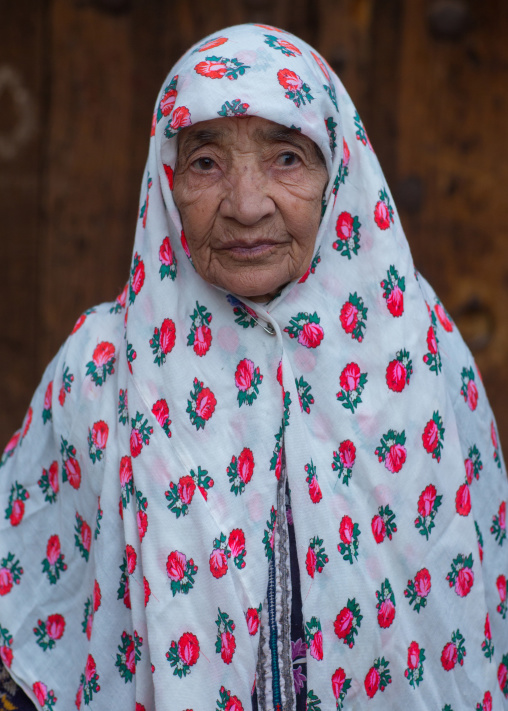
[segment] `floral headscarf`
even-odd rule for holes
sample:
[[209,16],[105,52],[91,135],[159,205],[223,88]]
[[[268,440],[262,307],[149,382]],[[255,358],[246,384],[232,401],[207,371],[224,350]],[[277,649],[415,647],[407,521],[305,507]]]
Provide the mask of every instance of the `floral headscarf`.
[[[248,710],[255,679],[260,635],[259,616],[264,603],[276,526],[278,478],[287,476],[298,555],[306,644],[308,709],[318,710],[375,708],[448,709],[506,707],[508,695],[506,477],[492,416],[475,363],[437,297],[415,270],[394,203],[358,113],[327,61],[300,39],[272,27],[245,24],[216,33],[188,51],[168,75],[156,102],[129,283],[116,301],[87,311],[47,370],[22,427],[4,451],[0,471],[0,656],[12,675],[45,710],[79,708],[174,711]],[[200,121],[228,116],[258,116],[300,130],[322,149],[329,175],[315,251],[307,273],[263,307],[204,282],[193,268],[172,193],[179,130]]]

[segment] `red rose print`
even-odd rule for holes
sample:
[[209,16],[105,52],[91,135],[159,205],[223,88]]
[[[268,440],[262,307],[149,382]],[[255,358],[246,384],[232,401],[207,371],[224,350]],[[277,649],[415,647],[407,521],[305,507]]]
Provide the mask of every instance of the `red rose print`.
[[491,425],[491,437],[492,443],[494,448],[497,449],[498,445],[498,442],[496,430],[494,423],[492,420]]
[[230,631],[225,631],[221,633],[221,657],[223,661],[227,664],[231,663],[236,647],[236,641],[234,636]]
[[340,315],[340,319],[342,327],[346,333],[352,333],[356,327],[358,323],[358,308],[352,304],[348,301],[342,307]]
[[332,689],[333,694],[335,699],[338,700],[340,696],[346,679],[346,675],[344,669],[338,668],[333,674],[331,679]]
[[177,551],[174,551],[168,556],[167,561],[166,568],[168,576],[171,580],[180,581],[184,577],[187,560],[185,555]]
[[359,383],[361,374],[359,366],[354,362],[350,362],[352,363],[347,364],[343,370],[340,377],[340,387],[344,389],[347,392],[357,389]]
[[225,708],[225,711],[244,711],[244,708],[239,699],[235,696],[230,696]]
[[482,704],[483,710],[484,711],[492,711],[492,697],[491,692],[487,690],[484,695]]
[[59,614],[54,614],[49,616],[46,622],[46,630],[49,637],[54,640],[58,640],[63,636],[65,628],[65,620],[63,616]]
[[45,394],[43,408],[44,410],[48,410],[51,409],[52,401],[52,399],[53,381],[50,381],[47,387]]
[[45,704],[47,696],[47,687],[42,681],[38,681],[33,684],[32,688],[35,695],[42,708]]
[[178,484],[178,495],[182,502],[186,504],[190,504],[192,500],[195,491],[196,485],[192,477],[188,475],[184,475],[186,476],[181,477]]
[[82,544],[84,549],[88,552],[90,551],[91,541],[92,535],[90,527],[84,520],[81,527],[81,538]]
[[196,50],[200,52],[207,51],[211,49],[226,43],[228,39],[224,37],[218,37],[206,42],[202,45]]
[[350,213],[346,212],[342,212],[337,219],[336,228],[337,237],[342,240],[346,241],[352,236],[354,221],[353,217]]
[[146,512],[142,510],[138,510],[136,515],[138,530],[140,540],[142,540],[147,530],[148,524],[148,520]]
[[[169,237],[165,237],[160,247],[159,252],[159,260],[166,266],[170,266],[173,262],[173,253],[170,242]],[[165,166],[165,168],[169,168],[169,166]]]
[[447,672],[454,668],[457,663],[458,657],[458,653],[456,645],[452,642],[448,642],[445,646],[442,651],[441,656],[441,663],[443,667]]
[[395,359],[389,363],[386,372],[386,382],[389,388],[395,392],[401,392],[404,388],[406,384],[407,374],[407,370],[403,363]]
[[93,352],[92,359],[97,368],[101,367],[107,364],[115,355],[115,348],[113,344],[105,341],[98,344]]
[[354,527],[352,519],[349,516],[345,515],[342,519],[340,524],[339,533],[341,541],[347,545],[351,543],[353,535],[353,527]]
[[165,399],[160,399],[152,406],[152,411],[158,423],[163,427],[168,422],[169,418],[169,408],[167,403]]
[[417,669],[419,665],[420,661],[420,650],[419,646],[417,642],[413,641],[410,645],[408,649],[407,664],[409,669]]
[[431,325],[428,330],[427,337],[427,346],[430,353],[434,355],[437,354],[437,343],[435,334],[434,330]]
[[235,529],[231,531],[228,541],[228,545],[231,551],[231,555],[235,558],[241,554],[245,549],[245,537],[244,533],[242,529]]
[[497,676],[499,685],[503,693],[508,679],[508,669],[504,663],[501,663],[498,668]]
[[143,579],[144,595],[144,606],[146,607],[148,603],[151,593],[150,585],[149,585],[148,581],[145,576]]
[[185,632],[180,638],[178,642],[178,654],[180,658],[186,665],[191,666],[197,662],[199,655],[200,648],[199,647],[199,643],[195,635],[189,632]]
[[476,409],[478,400],[478,391],[476,386],[473,380],[469,380],[467,387],[467,403],[470,410],[473,411]]
[[496,581],[496,584],[501,602],[505,602],[507,594],[506,576],[502,575],[499,575]]
[[344,440],[339,447],[339,456],[340,460],[346,469],[351,469],[355,463],[356,455],[356,448],[353,442],[349,440]]
[[455,501],[456,509],[457,513],[462,516],[466,516],[470,513],[471,509],[471,505],[470,490],[467,482],[459,487],[456,493]]
[[121,486],[124,487],[132,480],[133,474],[131,458],[130,456],[125,456],[121,458],[119,473]]
[[306,568],[308,573],[311,578],[314,578],[316,567],[317,557],[314,549],[309,545],[306,556]]
[[204,325],[199,325],[195,331],[193,349],[196,354],[201,357],[206,354],[210,347],[212,339],[212,334],[211,330],[208,326]]
[[236,386],[239,390],[244,392],[248,390],[251,386],[254,373],[254,364],[252,360],[244,359],[238,363],[235,375],[235,382]]
[[453,331],[453,326],[445,311],[441,304],[435,304],[435,312],[441,324],[445,330],[449,332]]
[[[174,175],[173,170],[170,165],[163,164],[164,169],[169,186],[170,190],[173,191],[173,187]],[[159,252],[161,261],[165,264],[170,264],[166,262],[165,263],[161,256],[161,252]],[[169,243],[169,239],[167,236],[164,241],[168,240]],[[161,245],[161,249],[162,251],[162,247]]]
[[192,124],[190,112],[186,106],[182,106],[175,109],[173,113],[169,127],[173,131],[177,131]]
[[310,653],[312,657],[319,661],[323,659],[323,646],[322,631],[318,630],[315,634],[311,642],[310,649]]
[[10,522],[12,526],[16,526],[20,524],[24,515],[25,508],[24,503],[21,499],[15,499],[12,504],[12,509],[10,517]]
[[126,545],[127,571],[129,575],[133,573],[136,567],[137,561],[137,555],[135,549],[130,545]]
[[11,648],[6,646],[0,646],[0,659],[6,668],[10,668],[12,663],[13,657],[13,653]]
[[219,61],[212,61],[209,60],[198,63],[195,67],[195,71],[199,74],[207,77],[213,79],[222,78],[225,74],[227,70],[227,65]]
[[55,461],[53,461],[49,468],[48,473],[48,480],[51,488],[54,493],[58,493],[59,489],[58,468],[58,463]]
[[296,92],[300,91],[303,85],[303,81],[301,79],[297,74],[292,71],[288,69],[280,69],[277,74],[279,84],[289,91]]
[[432,418],[426,425],[422,437],[423,445],[425,449],[428,453],[431,453],[435,450],[439,443],[439,431],[436,423]]
[[170,319],[165,318],[162,324],[160,330],[160,347],[163,353],[166,355],[172,350],[175,344],[176,336],[175,330],[175,326],[174,322]]
[[347,607],[344,607],[338,614],[334,623],[334,628],[335,632],[339,639],[345,639],[350,633],[352,629],[354,618],[353,612]]
[[434,485],[428,485],[421,494],[418,501],[418,513],[424,518],[430,515],[431,511],[432,512],[437,493],[436,489]]
[[96,665],[93,656],[89,654],[86,661],[85,670],[85,679],[88,684],[96,673]]
[[390,472],[395,473],[399,472],[406,460],[406,449],[402,445],[398,444],[391,445],[387,454],[384,462],[385,466]]
[[388,599],[383,601],[380,605],[377,617],[379,626],[382,628],[388,628],[393,622],[395,615],[396,610],[394,605],[392,601]]
[[92,440],[97,449],[103,449],[106,447],[109,431],[108,425],[102,420],[94,423],[92,430]]
[[324,332],[322,328],[319,324],[311,322],[312,323],[305,323],[297,337],[298,342],[302,345],[308,348],[315,348],[319,346],[324,337]]
[[60,392],[59,390],[58,400],[61,406],[63,407],[65,402],[66,396],[66,392],[64,387],[61,387]]
[[191,259],[191,256],[187,241],[184,233],[182,229],[181,238],[181,243],[185,253],[188,258]]
[[257,608],[249,608],[247,611],[246,616],[248,631],[251,636],[255,635],[257,633],[259,626],[259,614]]
[[364,682],[364,686],[367,694],[370,699],[375,695],[378,690],[380,681],[380,676],[379,672],[375,667],[371,667],[366,676]]
[[125,581],[124,586],[124,592],[123,601],[126,608],[131,609],[130,590],[128,577]]
[[64,466],[68,482],[74,489],[79,489],[81,481],[81,471],[80,466],[77,460],[73,457],[69,457],[65,462]]
[[383,518],[378,514],[373,517],[371,522],[371,526],[373,535],[375,540],[378,544],[382,542],[386,535],[386,526]]
[[244,448],[240,454],[238,458],[238,462],[237,467],[238,475],[242,481],[246,484],[251,480],[253,474],[254,468],[254,460],[252,451],[248,448]]
[[139,429],[134,428],[131,430],[130,441],[130,448],[131,456],[135,458],[141,453],[143,445],[143,440],[142,435]]
[[177,94],[177,92],[173,89],[171,89],[163,96],[160,102],[160,109],[163,116],[169,116],[174,106]]
[[7,568],[3,567],[4,568],[0,568],[0,597],[9,593],[13,586],[13,576],[11,571]]
[[49,563],[53,566],[58,560],[61,554],[61,550],[60,541],[58,535],[53,535],[48,540],[46,552]]
[[210,556],[209,560],[210,570],[212,574],[215,578],[219,578],[223,576],[227,573],[228,569],[227,557],[223,549],[218,548],[213,550]]
[[376,204],[374,212],[374,218],[376,223],[381,230],[385,230],[389,228],[390,224],[390,217],[389,210],[387,205],[384,201],[380,200]]
[[196,414],[204,420],[209,420],[214,412],[217,403],[214,394],[209,388],[205,387],[198,394],[196,398]]
[[459,596],[464,597],[469,593],[473,585],[474,581],[474,574],[470,567],[462,567],[458,572],[457,577],[455,583],[455,591]]
[[277,368],[277,372],[276,375],[277,381],[282,388],[283,386],[283,380],[282,365],[282,361],[280,361]]
[[466,473],[466,479],[468,484],[471,484],[474,476],[474,465],[473,461],[469,458],[464,461],[464,462]]
[[403,292],[397,284],[392,290],[388,296],[386,300],[388,309],[392,316],[396,317],[400,317],[403,313],[404,309],[404,299]]
[[278,450],[275,468],[275,475],[278,482],[280,479],[282,468],[282,448]]
[[431,577],[429,571],[425,568],[418,571],[414,579],[414,584],[416,593],[420,597],[426,598],[431,590]]
[[131,641],[127,648],[125,655],[125,663],[127,668],[131,674],[135,674],[136,670],[135,653],[135,648],[134,641]]
[[309,484],[309,495],[313,503],[318,503],[322,498],[322,494],[319,483],[316,476],[314,476]]
[[76,693],[75,701],[75,705],[78,710],[79,711],[81,708],[83,693],[83,684],[80,684]]
[[81,327],[84,323],[86,319],[86,314],[82,314],[77,320],[71,332],[71,335],[77,332]]
[[101,590],[98,582],[95,579],[94,583],[93,598],[93,607],[95,613],[99,608],[101,604]]

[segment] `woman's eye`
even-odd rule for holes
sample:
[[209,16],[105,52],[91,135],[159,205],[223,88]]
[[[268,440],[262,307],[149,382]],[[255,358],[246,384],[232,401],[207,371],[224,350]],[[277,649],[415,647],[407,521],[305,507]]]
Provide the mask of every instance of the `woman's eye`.
[[300,157],[295,153],[290,151],[286,151],[280,154],[277,159],[278,164],[284,167],[292,167],[296,165],[300,162]]
[[216,165],[213,159],[206,157],[196,159],[193,163],[193,166],[202,171],[210,171]]

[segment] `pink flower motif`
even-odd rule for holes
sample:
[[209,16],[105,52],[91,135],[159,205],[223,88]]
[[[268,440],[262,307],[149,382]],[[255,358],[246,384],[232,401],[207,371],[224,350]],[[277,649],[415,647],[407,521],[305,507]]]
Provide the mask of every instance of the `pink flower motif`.
[[198,394],[196,398],[196,414],[204,420],[209,420],[214,412],[217,402],[213,392],[209,388],[205,387]]
[[344,607],[338,614],[334,623],[334,628],[335,632],[339,639],[345,640],[352,630],[354,617],[352,611],[348,607]]
[[350,159],[350,150],[344,138],[343,141],[343,162],[344,166],[348,166]]
[[427,337],[427,346],[430,353],[434,355],[437,354],[437,343],[435,334],[434,330],[431,325],[428,330]]
[[355,463],[356,455],[356,448],[353,442],[349,440],[345,440],[340,444],[338,453],[341,462],[346,469],[351,469]]
[[473,380],[469,380],[467,387],[467,403],[470,410],[473,411],[476,409],[478,400],[478,391],[476,385]]
[[91,434],[93,443],[97,449],[104,449],[107,443],[109,431],[108,425],[104,421],[100,420],[100,421],[94,423]]
[[20,499],[15,499],[12,503],[12,508],[10,518],[10,523],[12,526],[16,526],[20,524],[22,520],[24,515],[25,507],[24,502]]
[[35,695],[42,708],[45,704],[47,696],[47,687],[42,681],[38,681],[33,684],[32,688]]
[[12,663],[13,657],[13,653],[11,648],[6,646],[0,646],[0,659],[6,668],[10,668]]
[[246,616],[248,631],[251,636],[255,635],[257,633],[259,626],[259,614],[257,608],[249,608],[247,611]]
[[252,451],[248,448],[244,448],[240,454],[238,458],[237,469],[238,475],[242,481],[246,484],[251,480],[253,474],[254,468],[254,460]]
[[439,443],[439,432],[438,427],[435,421],[431,418],[426,425],[422,437],[423,445],[425,449],[428,453],[432,453],[437,447]]
[[86,661],[85,670],[85,676],[86,684],[90,682],[96,673],[96,665],[93,656],[89,654]]
[[388,296],[386,300],[388,309],[392,316],[399,317],[403,314],[404,310],[404,299],[403,292],[397,284],[392,290]]
[[228,566],[226,554],[222,549],[218,548],[213,550],[210,556],[209,560],[210,570],[213,576],[218,579],[226,574],[228,570]]
[[143,440],[142,436],[140,432],[137,428],[132,428],[130,436],[130,448],[131,456],[135,458],[141,453],[143,446]]
[[382,542],[386,536],[386,526],[383,518],[378,514],[372,518],[371,525],[372,532],[375,540],[378,544]]
[[467,458],[464,462],[466,473],[467,484],[471,484],[472,483],[474,475],[474,465],[473,461],[469,458]]
[[183,579],[187,562],[186,556],[178,551],[172,551],[167,558],[166,570],[169,578],[174,581],[179,581]]
[[339,533],[341,541],[346,545],[350,545],[352,541],[353,535],[353,531],[354,525],[352,519],[348,515],[344,515],[342,519],[340,524]]
[[176,90],[170,89],[162,98],[160,102],[160,109],[163,116],[168,116],[171,112],[174,106],[177,94]]
[[429,571],[425,568],[418,571],[414,579],[414,584],[416,593],[420,597],[426,598],[430,592],[431,588],[431,577]]
[[97,368],[99,368],[107,364],[115,355],[115,348],[113,344],[105,341],[98,343],[93,353],[92,359]]
[[342,306],[340,314],[340,320],[342,327],[347,334],[352,333],[356,327],[358,323],[358,308],[348,301]]
[[59,489],[58,469],[58,465],[57,461],[53,461],[50,466],[48,472],[48,480],[51,488],[54,493],[58,493]]
[[185,632],[180,638],[178,642],[178,654],[180,658],[186,665],[191,666],[197,662],[200,649],[198,640],[195,635],[189,632]]
[[229,664],[231,663],[236,647],[236,641],[234,636],[230,631],[225,631],[221,633],[221,657],[225,664]]
[[160,347],[163,353],[166,355],[172,350],[175,344],[176,337],[175,326],[174,322],[170,319],[165,318],[162,324],[160,330]]
[[315,660],[319,661],[323,659],[323,644],[322,631],[318,630],[314,635],[310,645],[310,654]]
[[466,516],[470,513],[471,509],[471,501],[469,485],[467,483],[463,483],[459,488],[456,493],[455,501],[456,509],[457,513],[462,516]]
[[323,329],[319,324],[311,322],[304,324],[298,335],[297,339],[300,344],[308,348],[315,348],[319,346],[324,337],[324,333]]
[[51,566],[55,565],[59,558],[61,554],[61,550],[60,541],[58,535],[52,535],[49,539],[47,544],[46,555]]
[[131,545],[127,544],[126,549],[127,572],[130,576],[134,571],[136,567],[137,561],[137,555],[135,549]]
[[[159,425],[163,427],[168,423],[169,417],[169,409],[166,399],[160,399],[153,404],[152,411]],[[169,424],[171,423],[169,420]]]
[[499,507],[498,514],[499,525],[502,530],[506,529],[506,502],[502,501]]
[[389,228],[390,224],[390,217],[389,210],[385,202],[380,200],[376,204],[374,212],[374,219],[376,223],[381,230],[385,230]]
[[420,649],[418,643],[413,640],[408,648],[408,652],[407,661],[408,668],[413,670],[418,668],[420,661]]
[[441,304],[435,304],[435,312],[441,324],[445,330],[449,332],[453,331],[453,325],[447,315],[445,310]]
[[123,456],[120,462],[119,474],[121,486],[124,487],[132,480],[133,474],[131,458],[130,456]]
[[192,477],[188,475],[184,475],[186,476],[181,477],[178,484],[178,495],[181,500],[184,504],[190,504],[192,500],[195,491],[196,485]]
[[404,388],[406,384],[407,374],[407,370],[403,363],[396,359],[391,361],[387,367],[386,374],[386,381],[388,388],[395,392],[401,392]]
[[9,593],[13,586],[13,576],[11,570],[4,567],[0,569],[0,596],[3,596]]
[[340,387],[344,389],[347,392],[357,389],[360,380],[361,372],[359,367],[356,362],[351,362],[346,365],[341,374],[340,379]]
[[135,674],[136,670],[135,653],[135,648],[134,641],[131,641],[127,648],[125,656],[125,661],[127,669],[129,670],[131,674]]
[[[163,241],[160,247],[159,252],[159,259],[163,265],[168,266],[172,265],[174,260],[173,253],[169,237],[166,236]],[[169,166],[164,166],[165,168],[169,168]]]
[[346,679],[346,675],[344,669],[338,668],[333,674],[331,680],[333,696],[337,701],[340,696]]
[[43,408],[45,410],[50,410],[52,405],[52,399],[53,381],[50,381],[47,387],[45,394]]
[[396,610],[393,602],[389,599],[382,601],[379,607],[377,617],[379,626],[382,628],[386,628],[390,627],[393,622],[395,615]]
[[353,230],[354,221],[353,217],[350,213],[346,212],[342,212],[338,217],[336,225],[336,233],[338,238],[344,241],[348,240],[352,236]]
[[80,486],[81,480],[81,471],[79,463],[74,457],[69,457],[65,462],[64,466],[68,482],[71,486],[77,490]]
[[306,567],[308,575],[312,578],[314,578],[316,568],[317,558],[316,554],[313,548],[309,545],[306,556]]
[[93,607],[95,613],[99,608],[101,604],[101,590],[98,582],[95,579],[94,583],[93,598]]
[[254,364],[252,360],[244,359],[238,363],[235,375],[235,384],[238,389],[243,392],[247,391],[251,386],[254,373]]
[[430,515],[431,511],[432,512],[437,493],[436,489],[434,485],[430,484],[423,491],[420,495],[418,502],[418,513],[424,518]]
[[303,85],[303,82],[299,76],[294,72],[285,68],[278,71],[277,75],[279,83],[282,86],[287,90],[296,93],[300,91]]
[[207,60],[199,63],[195,66],[195,71],[199,74],[207,77],[213,79],[218,79],[222,78],[225,74],[227,70],[227,65],[220,61],[213,61]]
[[371,698],[375,695],[379,688],[380,680],[380,673],[375,667],[371,667],[367,673],[364,682],[364,686],[368,697]]
[[503,693],[507,683],[508,679],[508,669],[505,664],[501,663],[498,668],[497,676],[499,685]]
[[235,558],[245,551],[245,535],[242,529],[233,529],[230,534],[228,541],[228,545],[231,551],[231,555]]
[[90,551],[91,543],[92,536],[90,526],[83,520],[81,528],[81,539],[84,550],[88,552]]
[[454,668],[457,663],[458,659],[458,653],[456,645],[452,642],[448,642],[445,646],[442,651],[441,656],[441,663],[443,668],[447,671],[449,671]]
[[49,637],[54,640],[58,640],[63,636],[65,628],[65,620],[63,616],[59,614],[53,614],[48,617],[46,623],[46,630]]
[[182,106],[175,109],[173,113],[169,126],[172,131],[178,130],[192,124],[190,112],[186,106]]
[[460,597],[464,597],[468,595],[473,585],[474,581],[474,574],[472,570],[468,567],[462,567],[458,572],[457,577],[455,583],[455,591]]
[[314,476],[309,484],[309,495],[313,503],[318,503],[322,498],[322,493],[316,476]]
[[501,603],[503,603],[506,601],[507,591],[507,586],[506,577],[500,574],[496,580],[496,584]]
[[209,327],[205,325],[201,325],[196,328],[194,336],[194,340],[193,349],[196,354],[201,357],[206,354],[209,349],[211,345],[212,339],[212,333]]

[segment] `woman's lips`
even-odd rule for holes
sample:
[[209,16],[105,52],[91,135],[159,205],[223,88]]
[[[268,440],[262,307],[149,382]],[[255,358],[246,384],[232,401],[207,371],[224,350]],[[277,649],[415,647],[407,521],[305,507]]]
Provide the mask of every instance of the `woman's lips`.
[[274,241],[264,241],[252,242],[234,242],[223,247],[222,250],[228,252],[238,259],[251,259],[263,256],[275,250],[281,243]]

